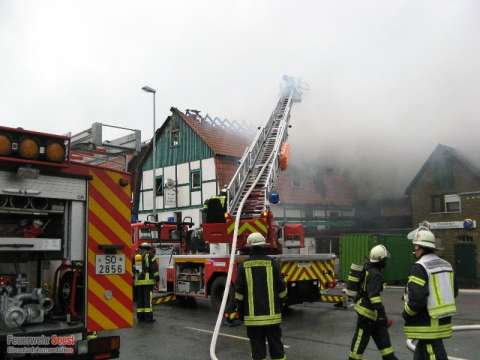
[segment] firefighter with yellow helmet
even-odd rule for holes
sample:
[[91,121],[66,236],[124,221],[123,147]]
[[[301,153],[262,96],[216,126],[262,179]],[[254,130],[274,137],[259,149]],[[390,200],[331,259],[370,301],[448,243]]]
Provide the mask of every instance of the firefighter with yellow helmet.
[[152,252],[153,248],[150,243],[142,243],[139,248],[141,250],[135,255],[134,272],[134,283],[137,320],[140,322],[152,322],[156,320],[153,318],[152,295],[155,282],[159,280],[158,266],[157,265]]
[[355,310],[358,315],[356,329],[352,341],[349,356],[349,360],[359,360],[363,358],[363,354],[368,344],[371,336],[372,337],[384,360],[396,360],[397,358],[394,354],[394,350],[391,344],[388,328],[391,324],[387,317],[382,300],[381,294],[383,290],[383,276],[382,271],[385,267],[389,254],[385,246],[381,245],[376,245],[371,250],[369,256],[369,261],[365,265],[359,280],[360,284],[356,301]]
[[435,252],[439,250],[438,241],[428,227],[423,225],[412,233],[415,255],[417,262],[412,266],[406,289],[403,314],[405,320],[404,331],[407,338],[418,340],[414,355],[414,360],[426,359],[447,360],[448,358],[442,340],[452,336],[452,317],[456,312],[455,298],[456,294],[453,269],[450,263],[438,256]]
[[276,262],[266,254],[265,248],[267,244],[263,235],[259,233],[251,233],[247,239],[247,245],[250,249],[250,257],[238,266],[235,288],[235,298],[238,303],[238,309],[243,315],[244,321],[250,341],[252,356],[254,360],[266,359],[266,341],[268,341],[270,358],[278,360],[286,359],[281,338],[281,320],[282,299],[286,299],[287,291],[278,266]]

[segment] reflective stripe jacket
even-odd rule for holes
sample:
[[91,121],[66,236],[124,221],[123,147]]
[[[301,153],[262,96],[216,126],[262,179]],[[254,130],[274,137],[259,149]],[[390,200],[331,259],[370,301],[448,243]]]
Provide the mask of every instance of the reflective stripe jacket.
[[380,269],[374,263],[367,263],[365,267],[365,275],[361,281],[358,298],[355,307],[356,312],[360,315],[374,321],[381,319],[386,320],[385,310],[382,302],[381,293],[383,290],[383,275]]
[[281,315],[282,299],[286,297],[287,291],[277,264],[273,259],[265,255],[252,256],[238,266],[237,279],[235,286],[235,298],[239,305],[239,310],[244,316],[244,322],[246,326],[263,326],[277,324],[281,323]]
[[156,262],[154,259],[153,255],[148,252],[142,255],[142,272],[135,271],[135,275],[134,284],[135,286],[150,285],[154,285],[159,279],[158,267]]
[[408,338],[415,339],[439,339],[451,337],[452,333],[451,315],[456,311],[454,297],[455,289],[453,271],[451,265],[446,261],[433,254],[426,254],[418,261],[413,266],[407,283],[403,315],[405,320],[404,332]]

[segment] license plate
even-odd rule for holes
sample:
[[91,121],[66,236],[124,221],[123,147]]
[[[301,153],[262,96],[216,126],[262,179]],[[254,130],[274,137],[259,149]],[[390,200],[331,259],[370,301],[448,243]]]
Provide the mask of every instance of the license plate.
[[311,264],[311,262],[298,262],[297,265],[299,268],[305,268],[310,266]]
[[125,274],[125,255],[96,255],[96,274],[99,275],[121,274]]

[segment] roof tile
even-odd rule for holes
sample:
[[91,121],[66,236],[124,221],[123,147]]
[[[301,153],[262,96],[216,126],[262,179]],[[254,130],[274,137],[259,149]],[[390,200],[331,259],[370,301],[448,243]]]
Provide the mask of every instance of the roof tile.
[[249,140],[240,134],[224,130],[224,129],[212,126],[206,123],[200,123],[197,119],[192,116],[189,116],[175,108],[172,108],[192,129],[196,133],[200,136],[205,143],[209,146],[216,155],[230,156],[240,158],[243,154],[250,142]]

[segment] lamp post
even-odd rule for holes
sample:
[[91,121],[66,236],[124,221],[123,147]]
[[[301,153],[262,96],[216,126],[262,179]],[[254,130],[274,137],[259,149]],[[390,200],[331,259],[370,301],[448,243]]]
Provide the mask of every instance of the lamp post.
[[156,205],[156,113],[155,98],[156,90],[148,86],[142,86],[142,90],[148,93],[153,93],[153,126],[152,149],[152,173],[153,195],[152,213],[155,220],[157,222]]

